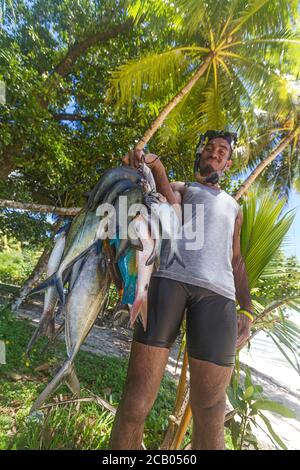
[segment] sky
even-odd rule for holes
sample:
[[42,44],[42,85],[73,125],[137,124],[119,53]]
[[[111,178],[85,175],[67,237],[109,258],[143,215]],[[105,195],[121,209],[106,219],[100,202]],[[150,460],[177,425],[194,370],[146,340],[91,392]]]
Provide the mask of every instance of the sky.
[[288,242],[288,246],[284,248],[285,253],[289,256],[293,255],[297,256],[299,263],[300,261],[300,195],[293,191],[292,192],[288,203],[287,210],[296,208],[297,209],[295,218],[293,223],[287,235]]

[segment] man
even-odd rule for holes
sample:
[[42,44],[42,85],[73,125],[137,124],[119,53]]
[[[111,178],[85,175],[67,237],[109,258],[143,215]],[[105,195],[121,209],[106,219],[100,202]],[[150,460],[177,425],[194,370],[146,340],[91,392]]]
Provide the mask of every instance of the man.
[[[196,158],[195,173],[198,181],[187,185],[181,182],[169,183],[162,162],[153,154],[144,155],[139,151],[131,152],[123,159],[123,163],[138,167],[142,158],[152,170],[158,191],[164,194],[171,204],[181,202],[183,210],[186,204],[202,204],[204,208],[204,243],[201,248],[190,250],[184,248],[186,240],[182,239],[179,246],[185,268],[175,261],[167,269],[163,249],[159,271],[152,275],[148,293],[148,317],[146,333],[140,323],[135,326],[127,377],[122,399],[118,408],[111,436],[111,449],[140,449],[143,435],[144,423],[155,401],[169,355],[169,350],[176,338],[186,310],[187,345],[190,375],[190,401],[193,418],[192,449],[210,449],[215,450],[224,448],[224,422],[226,391],[233,370],[236,347],[241,347],[249,338],[252,308],[244,260],[240,252],[240,233],[242,222],[242,212],[236,201],[218,186],[217,177],[232,166],[232,138],[226,132],[208,132],[208,140]],[[237,316],[235,301],[236,297],[242,310]]]

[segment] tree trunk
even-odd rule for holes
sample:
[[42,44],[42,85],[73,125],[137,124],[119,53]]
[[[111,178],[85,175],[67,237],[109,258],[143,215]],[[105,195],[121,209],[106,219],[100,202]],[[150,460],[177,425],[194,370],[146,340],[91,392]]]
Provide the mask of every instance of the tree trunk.
[[162,124],[166,118],[170,113],[176,106],[192,88],[196,83],[203,75],[207,69],[213,57],[213,52],[210,52],[202,64],[197,70],[193,77],[189,81],[180,91],[166,106],[161,112],[151,125],[151,126],[137,144],[135,148],[138,149],[143,149],[144,147]]
[[81,208],[77,207],[64,208],[52,206],[36,204],[32,203],[24,203],[16,201],[0,199],[0,207],[16,209],[19,209],[32,212],[50,213],[54,213],[63,216],[75,216],[80,212]]
[[11,308],[12,312],[17,312],[20,306],[25,299],[35,283],[38,281],[45,270],[51,253],[51,248],[45,248],[34,269],[23,285],[19,293],[17,298],[13,302]]
[[66,55],[58,65],[54,68],[53,72],[57,73],[62,77],[66,77],[71,71],[71,69],[76,60],[90,48],[98,43],[109,41],[107,40],[117,37],[121,33],[127,32],[132,24],[132,20],[128,20],[123,24],[113,27],[108,31],[102,31],[94,34],[77,43],[69,49]]
[[237,200],[239,200],[255,180],[272,161],[286,148],[295,137],[300,130],[299,126],[293,131],[284,139],[280,143],[271,153],[271,154],[258,165],[240,187],[236,193],[234,197]]
[[[22,286],[21,290],[16,298],[12,301],[11,310],[16,313],[20,306],[25,299],[35,283],[37,283],[41,276],[46,270],[47,265],[53,246],[49,247],[46,247],[38,260],[36,265],[33,271]],[[52,237],[53,239],[60,225],[61,221],[59,219],[53,226],[53,233]]]
[[[104,43],[113,38],[118,36],[121,33],[126,33],[130,28],[132,24],[132,20],[129,19],[123,24],[112,27],[109,31],[104,31],[96,33],[84,39],[70,48],[65,56],[61,61],[53,70],[49,72],[49,76],[46,80],[45,84],[51,89],[57,86],[57,80],[55,80],[55,73],[64,78],[72,71],[72,68],[77,59],[87,51],[91,47],[99,43]],[[5,180],[16,167],[14,159],[22,150],[26,142],[19,136],[17,142],[6,147],[0,156],[0,180]],[[42,108],[47,109],[49,105],[49,101],[48,97],[40,96],[39,98],[39,102]]]

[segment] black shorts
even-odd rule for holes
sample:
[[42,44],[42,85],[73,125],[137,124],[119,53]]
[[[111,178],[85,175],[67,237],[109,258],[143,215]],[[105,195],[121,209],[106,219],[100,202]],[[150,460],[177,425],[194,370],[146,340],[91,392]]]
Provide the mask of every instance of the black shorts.
[[145,344],[159,347],[170,348],[178,335],[186,308],[186,326],[187,350],[190,357],[214,363],[218,365],[231,367],[235,361],[235,357],[237,334],[237,318],[235,301],[227,298],[208,289],[161,277],[151,277],[148,293],[148,316],[146,333],[140,322],[136,322],[136,326],[134,331],[133,340]]

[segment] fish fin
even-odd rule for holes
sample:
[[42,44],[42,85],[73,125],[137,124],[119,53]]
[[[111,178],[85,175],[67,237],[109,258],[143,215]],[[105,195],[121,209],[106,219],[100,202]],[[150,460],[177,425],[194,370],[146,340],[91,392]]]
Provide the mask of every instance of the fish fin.
[[125,240],[123,239],[118,247],[116,251],[115,263],[117,263],[119,260],[125,253],[130,247],[130,242],[127,240]]
[[145,298],[142,303],[141,308],[140,315],[143,327],[145,332],[146,332],[147,326],[147,319],[148,307],[147,296],[145,296]]
[[135,249],[141,251],[143,251],[143,244],[140,238],[136,238],[138,239],[132,240],[130,238],[130,246]]
[[56,272],[55,272],[44,281],[34,288],[28,293],[28,296],[30,296],[36,293],[40,292],[48,287],[56,285]]
[[146,261],[145,265],[148,266],[152,265],[154,263],[156,256],[155,244],[153,248],[153,249],[150,255]]
[[177,244],[176,243],[172,243],[170,248],[167,259],[166,264],[166,268],[169,268],[175,260],[184,268],[185,268],[185,265],[179,252],[177,248]]
[[130,310],[130,324],[132,328],[140,312],[143,300],[141,296],[138,296],[134,301],[134,302]]
[[61,276],[58,276],[56,272],[29,292],[28,296],[30,296],[43,290],[51,286],[55,285],[60,300],[64,305],[65,299],[64,290],[63,286],[63,282]]
[[[51,381],[46,387],[36,400],[32,406],[30,412],[31,413],[39,409],[42,404],[46,401],[49,396],[53,394],[56,389],[66,380],[69,380],[71,386],[71,383],[74,378],[74,375],[71,380],[70,376],[73,374],[73,366],[71,361],[67,360],[63,365],[59,371]],[[74,384],[75,387],[75,381]]]

